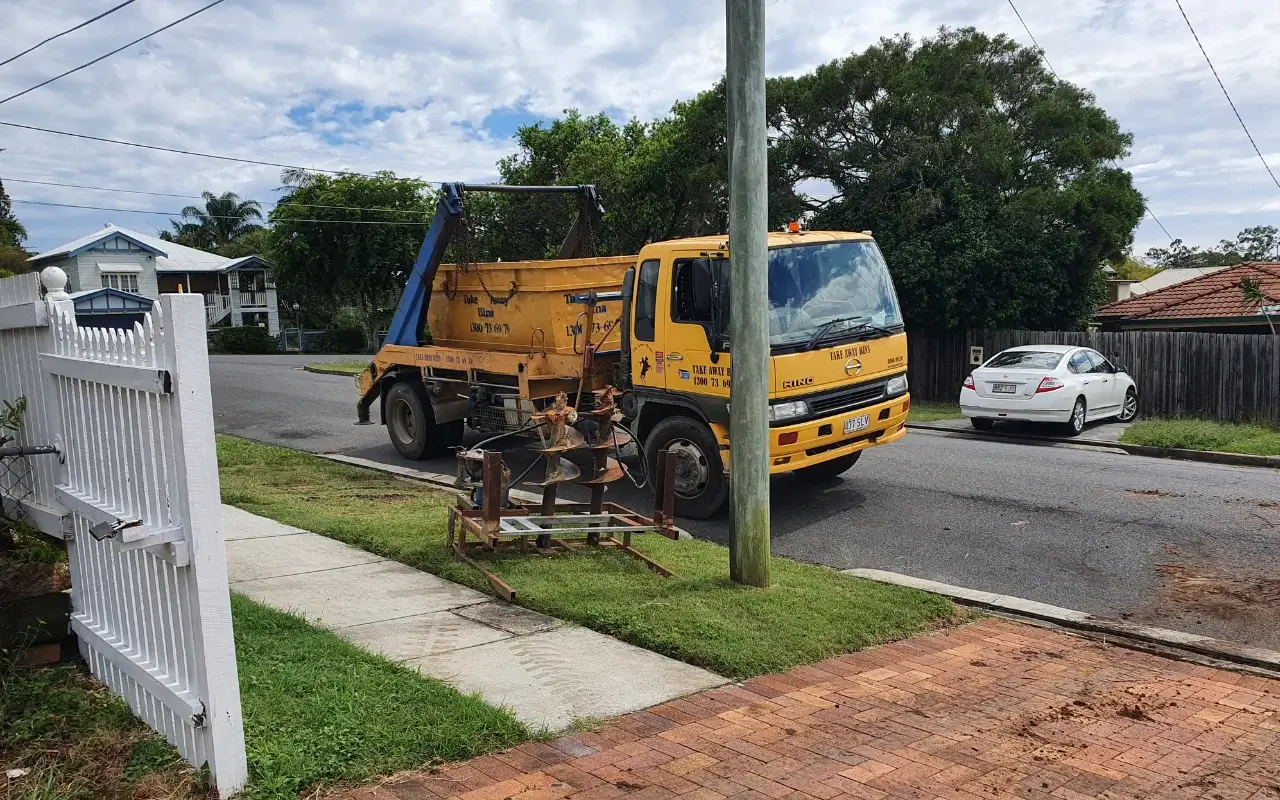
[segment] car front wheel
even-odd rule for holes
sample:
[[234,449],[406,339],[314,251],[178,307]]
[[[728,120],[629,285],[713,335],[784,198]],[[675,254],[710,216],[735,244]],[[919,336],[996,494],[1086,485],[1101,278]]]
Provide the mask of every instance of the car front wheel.
[[1136,392],[1133,388],[1127,390],[1118,418],[1119,422],[1129,422],[1138,416],[1138,400]]

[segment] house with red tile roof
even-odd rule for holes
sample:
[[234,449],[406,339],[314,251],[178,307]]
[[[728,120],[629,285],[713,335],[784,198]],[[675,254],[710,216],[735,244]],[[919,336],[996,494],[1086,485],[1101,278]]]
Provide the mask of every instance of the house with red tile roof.
[[[1270,315],[1272,323],[1280,330],[1280,262],[1247,262],[1101,307],[1094,317],[1103,331],[1146,330],[1154,329],[1230,333],[1271,333],[1266,313]],[[1247,300],[1242,284],[1246,279],[1256,282],[1267,301],[1260,307]]]

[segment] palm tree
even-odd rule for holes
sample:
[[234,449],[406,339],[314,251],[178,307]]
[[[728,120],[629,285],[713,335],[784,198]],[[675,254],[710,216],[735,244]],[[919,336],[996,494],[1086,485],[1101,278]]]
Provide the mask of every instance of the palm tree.
[[1268,322],[1272,335],[1276,335],[1276,329],[1269,312],[1269,299],[1263,291],[1257,279],[1246,277],[1240,280],[1240,287],[1247,303],[1258,308]]
[[242,200],[234,192],[226,192],[219,197],[208,191],[203,191],[204,207],[189,205],[182,210],[182,221],[172,221],[173,232],[166,232],[172,240],[181,243],[192,242],[194,246],[210,249],[222,248],[249,232],[262,227],[254,221],[263,219],[260,204],[253,200]]

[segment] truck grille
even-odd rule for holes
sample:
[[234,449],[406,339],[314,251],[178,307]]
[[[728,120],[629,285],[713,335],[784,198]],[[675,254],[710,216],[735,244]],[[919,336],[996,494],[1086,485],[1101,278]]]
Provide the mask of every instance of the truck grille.
[[872,404],[882,399],[885,395],[885,380],[879,380],[870,383],[818,394],[806,398],[813,417],[824,416]]

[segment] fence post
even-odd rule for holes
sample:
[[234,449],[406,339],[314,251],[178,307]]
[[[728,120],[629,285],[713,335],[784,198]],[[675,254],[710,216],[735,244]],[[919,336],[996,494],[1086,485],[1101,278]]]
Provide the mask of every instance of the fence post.
[[221,795],[227,797],[241,789],[248,778],[236,661],[233,648],[209,647],[210,642],[231,640],[232,628],[225,547],[220,531],[221,510],[204,310],[199,294],[165,294],[160,297],[159,308],[168,351],[163,355],[174,377],[173,395],[176,471],[179,497],[189,498],[183,512],[187,528],[193,593],[193,611],[197,616],[194,662],[204,665],[202,695],[206,705],[204,722],[209,732],[209,769]]

